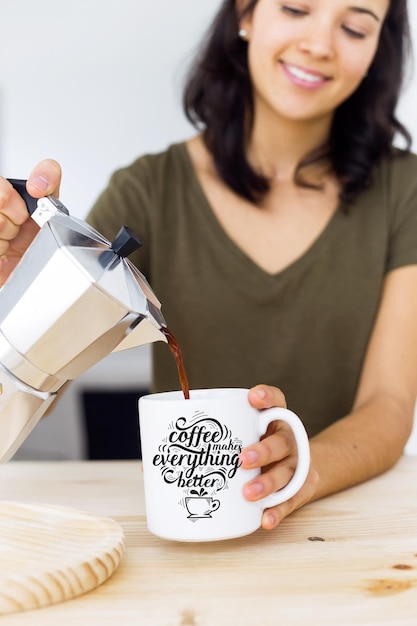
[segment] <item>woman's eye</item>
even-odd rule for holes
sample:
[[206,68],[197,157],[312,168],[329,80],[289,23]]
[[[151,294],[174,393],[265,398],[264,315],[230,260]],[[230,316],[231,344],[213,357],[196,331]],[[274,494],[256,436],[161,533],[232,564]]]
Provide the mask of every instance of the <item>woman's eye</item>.
[[282,5],[281,8],[282,12],[283,12],[294,17],[301,17],[307,14],[307,11],[306,11],[302,9],[285,5]]
[[365,38],[365,34],[352,29],[346,26],[342,26],[342,28],[348,36],[357,39],[363,39]]

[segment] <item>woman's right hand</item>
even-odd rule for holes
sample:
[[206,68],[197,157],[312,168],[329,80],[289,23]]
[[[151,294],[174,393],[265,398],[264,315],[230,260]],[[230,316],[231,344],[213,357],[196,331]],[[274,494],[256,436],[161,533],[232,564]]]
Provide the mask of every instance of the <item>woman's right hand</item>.
[[[15,267],[35,236],[39,229],[37,225],[30,217],[25,203],[19,194],[5,178],[0,177],[0,287],[2,286]],[[27,192],[35,198],[40,198],[51,194],[58,197],[61,178],[61,168],[55,160],[47,159],[39,163],[31,173],[27,181]]]

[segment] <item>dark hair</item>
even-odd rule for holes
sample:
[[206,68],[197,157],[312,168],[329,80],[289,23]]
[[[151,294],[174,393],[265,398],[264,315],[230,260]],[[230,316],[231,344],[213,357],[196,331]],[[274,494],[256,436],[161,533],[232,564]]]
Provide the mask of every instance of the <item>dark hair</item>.
[[[186,80],[183,103],[186,116],[197,129],[202,130],[205,143],[213,158],[219,174],[226,184],[238,194],[253,202],[258,202],[269,190],[269,180],[254,170],[247,161],[245,150],[246,139],[253,123],[253,95],[247,60],[247,44],[238,35],[240,17],[254,10],[258,0],[248,0],[243,12],[238,15],[235,0],[225,0],[218,12]],[[312,163],[329,161],[341,185],[341,200],[346,206],[371,183],[373,166],[381,158],[394,153],[393,140],[397,133],[404,138],[407,150],[411,144],[411,135],[394,115],[403,82],[406,62],[411,46],[407,6],[407,0],[391,0],[381,31],[377,52],[367,75],[358,88],[336,111],[328,144],[305,156],[298,165],[294,180],[301,186],[314,187],[302,178],[301,170]]]

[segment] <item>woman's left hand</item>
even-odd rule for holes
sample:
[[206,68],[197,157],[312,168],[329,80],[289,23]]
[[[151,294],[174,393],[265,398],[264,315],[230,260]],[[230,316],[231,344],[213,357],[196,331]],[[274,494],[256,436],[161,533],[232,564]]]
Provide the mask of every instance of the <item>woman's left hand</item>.
[[[244,486],[243,494],[248,501],[256,501],[263,498],[285,486],[293,476],[297,462],[297,448],[295,439],[290,428],[284,421],[274,421],[269,426],[267,432],[260,442],[246,448],[241,452],[242,469],[249,469],[261,468],[261,474]],[[262,519],[262,528],[269,530],[277,526],[285,517],[311,500],[315,494],[319,479],[318,472],[311,464],[309,473],[303,487],[290,499],[274,507],[265,510]],[[285,397],[281,390],[275,387],[263,385],[259,385],[250,389],[248,398],[251,405],[258,409],[265,409],[273,407],[286,407]]]

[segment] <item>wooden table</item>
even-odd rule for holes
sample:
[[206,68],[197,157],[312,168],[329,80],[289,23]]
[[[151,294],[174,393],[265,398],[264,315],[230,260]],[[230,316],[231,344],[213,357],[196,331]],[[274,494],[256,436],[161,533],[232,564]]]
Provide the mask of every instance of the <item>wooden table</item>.
[[78,598],[56,605],[1,617],[0,626],[134,625],[157,626],[270,626],[417,625],[417,458],[403,457],[395,468],[383,476],[352,489],[312,504],[295,513],[273,532],[259,531],[248,537],[230,541],[205,544],[179,544],[158,539],[148,532],[145,517],[141,465],[137,462],[10,462],[0,468],[0,493],[3,500],[33,501],[79,508],[116,519],[124,529],[126,537],[126,551],[121,565],[112,577],[97,589]]

